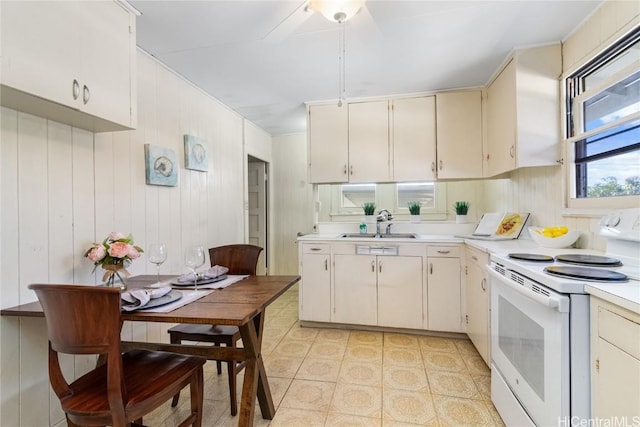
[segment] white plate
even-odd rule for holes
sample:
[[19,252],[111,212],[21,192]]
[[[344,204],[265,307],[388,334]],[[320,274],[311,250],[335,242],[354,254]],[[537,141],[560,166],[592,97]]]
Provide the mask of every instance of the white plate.
[[[198,280],[197,285],[204,285],[213,283],[221,281],[226,279],[227,275],[226,274],[214,278],[204,279]],[[176,279],[172,281],[171,280],[171,285],[178,286],[190,286],[188,287],[194,286],[194,282],[180,282]]]

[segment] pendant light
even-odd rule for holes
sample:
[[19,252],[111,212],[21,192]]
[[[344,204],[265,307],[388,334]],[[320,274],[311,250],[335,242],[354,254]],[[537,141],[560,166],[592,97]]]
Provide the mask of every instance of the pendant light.
[[339,70],[338,74],[339,78],[338,81],[339,89],[338,106],[341,107],[346,95],[345,79],[346,71],[345,59],[346,55],[346,39],[345,22],[355,15],[363,6],[366,0],[312,0],[309,4],[310,9],[319,12],[330,21],[338,23],[339,27],[339,45],[338,66]]

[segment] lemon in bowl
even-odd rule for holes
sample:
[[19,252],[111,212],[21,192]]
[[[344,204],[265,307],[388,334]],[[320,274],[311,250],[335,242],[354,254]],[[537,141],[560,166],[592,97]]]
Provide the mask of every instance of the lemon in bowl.
[[532,226],[527,228],[531,237],[539,246],[550,248],[565,248],[574,244],[580,236],[580,231],[574,230],[569,230],[566,226],[552,227],[536,227]]

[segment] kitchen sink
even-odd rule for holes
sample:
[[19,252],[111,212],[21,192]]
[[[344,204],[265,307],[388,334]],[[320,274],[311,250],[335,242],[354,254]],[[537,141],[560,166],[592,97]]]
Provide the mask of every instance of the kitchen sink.
[[370,239],[379,238],[394,238],[415,239],[417,234],[409,233],[398,233],[382,234],[377,237],[376,238],[376,234],[370,233],[365,234],[357,233],[345,233],[338,236],[341,238],[372,238]]

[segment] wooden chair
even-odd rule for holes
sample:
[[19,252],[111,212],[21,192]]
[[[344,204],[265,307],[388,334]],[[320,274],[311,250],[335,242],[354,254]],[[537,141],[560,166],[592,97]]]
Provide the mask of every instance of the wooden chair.
[[[69,426],[125,426],[131,423],[142,424],[142,418],[168,400],[186,386],[190,385],[191,411],[187,418],[180,426],[194,425],[200,427],[202,423],[203,389],[203,365],[207,362],[204,358],[157,351],[135,350],[122,354],[120,336],[122,323],[120,309],[120,289],[116,288],[72,285],[32,284],[28,287],[35,291],[44,311],[48,331],[49,347],[49,374],[51,386],[59,399]],[[97,354],[104,363],[69,384],[65,378],[59,364],[59,353],[72,354]]]
[[[241,338],[239,330],[237,326],[215,325],[180,324],[169,329],[170,343],[179,344],[183,341],[204,342],[211,343],[215,346],[221,346],[234,347]],[[262,248],[258,246],[247,244],[233,244],[209,249],[211,266],[218,265],[229,268],[228,274],[235,275],[256,275],[257,264]],[[232,417],[237,414],[236,376],[244,367],[244,362],[237,362],[233,361],[227,363],[230,398],[230,410]],[[178,405],[179,393],[172,400],[172,406]],[[217,361],[217,372],[221,375],[221,361]]]

